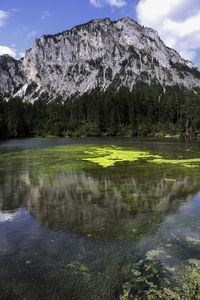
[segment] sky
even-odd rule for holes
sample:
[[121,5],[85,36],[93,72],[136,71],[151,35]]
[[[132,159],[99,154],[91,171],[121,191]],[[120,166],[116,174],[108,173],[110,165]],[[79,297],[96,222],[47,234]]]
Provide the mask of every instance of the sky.
[[178,51],[183,58],[190,60],[200,69],[200,0],[0,0],[0,55],[6,53],[18,59],[24,56],[25,51],[32,47],[35,38],[39,38],[43,34],[55,34],[70,29],[74,26],[90,21],[92,19],[109,17],[113,21],[128,16],[135,20],[140,24],[155,29],[167,46],[171,47]]

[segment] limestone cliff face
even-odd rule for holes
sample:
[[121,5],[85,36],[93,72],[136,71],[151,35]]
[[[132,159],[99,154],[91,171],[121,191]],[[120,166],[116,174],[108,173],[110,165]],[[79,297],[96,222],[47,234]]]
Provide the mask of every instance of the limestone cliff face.
[[[79,95],[97,88],[104,90],[110,87],[116,89],[122,86],[126,86],[131,90],[138,81],[148,82],[150,84],[154,81],[158,82],[165,86],[178,84],[187,87],[200,86],[200,73],[191,62],[182,59],[176,51],[167,47],[161,40],[156,31],[141,26],[136,22],[128,18],[124,18],[113,23],[108,19],[98,19],[82,25],[74,27],[72,30],[55,35],[42,36],[40,39],[36,39],[32,48],[27,51],[23,60],[13,62],[23,75],[19,76],[18,72],[10,72],[6,79],[0,82],[0,86],[3,93],[8,93],[22,96],[33,101],[40,95],[44,93],[48,94],[49,99],[55,99],[58,95],[64,100],[73,95]],[[19,87],[18,83],[23,84],[21,88],[17,90],[13,87],[12,81]],[[1,59],[0,61],[0,80],[2,76]]]
[[22,89],[26,82],[25,81],[22,66],[22,60],[18,61],[8,55],[3,55],[1,56],[0,57],[0,92],[4,95],[9,97],[10,95],[14,95],[17,91]]

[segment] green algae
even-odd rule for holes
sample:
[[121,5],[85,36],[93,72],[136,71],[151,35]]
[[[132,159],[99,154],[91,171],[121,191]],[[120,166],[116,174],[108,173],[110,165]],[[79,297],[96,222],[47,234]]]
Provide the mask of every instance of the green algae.
[[159,158],[155,158],[151,160],[148,160],[149,162],[157,164],[164,164],[175,165],[183,167],[192,168],[200,167],[200,158],[183,159],[171,159]]
[[[57,209],[63,200],[64,189],[59,193],[56,189],[66,184],[66,190],[70,192],[72,202],[67,202],[70,196],[67,193],[66,207],[66,211],[70,209],[70,203],[85,203],[82,212],[90,212],[90,205],[96,208],[95,213],[102,208],[101,215],[105,216],[109,209],[110,203],[110,210],[114,211],[116,206],[118,209],[123,204],[114,205],[113,199],[116,197],[118,204],[120,200],[125,202],[130,211],[139,212],[150,212],[151,216],[150,220],[146,220],[146,224],[138,223],[131,223],[126,227],[117,219],[111,223],[112,228],[109,229],[109,235],[116,238],[111,230],[118,222],[118,228],[124,226],[125,230],[121,233],[117,232],[117,237],[124,235],[123,244],[129,227],[130,229],[130,240],[136,244],[135,240],[144,236],[147,231],[147,234],[152,223],[155,232],[155,224],[161,222],[157,215],[154,220],[151,210],[155,211],[157,198],[153,197],[156,190],[161,184],[163,191],[163,195],[170,195],[171,190],[175,190],[177,185],[181,183],[183,169],[179,169],[176,174],[172,173],[172,166],[178,167],[180,164],[171,164],[163,158],[165,166],[162,176],[153,174],[152,170],[157,168],[157,163],[151,163],[157,156],[146,151],[142,151],[132,148],[126,148],[111,146],[65,146],[26,152],[26,156],[20,155],[15,157],[12,161],[20,159],[27,161],[34,169],[33,176],[39,173],[39,180],[41,185],[37,185],[44,195],[40,200],[38,207],[38,214],[37,218],[42,215],[47,224],[50,217],[53,224],[52,218],[58,214]],[[72,277],[79,281],[77,285],[81,285],[81,281],[87,286],[91,286],[91,282],[95,282],[95,279],[103,278],[100,284],[102,290],[107,288],[104,278],[112,281],[120,284],[124,282],[123,288],[119,285],[119,289],[124,290],[119,299],[181,299],[194,299],[189,297],[195,290],[199,291],[199,278],[198,271],[194,265],[189,266],[185,273],[186,290],[188,289],[186,298],[179,286],[183,286],[183,282],[180,278],[180,284],[168,281],[168,277],[173,277],[181,278],[176,269],[166,265],[162,268],[159,264],[160,261],[169,262],[170,258],[167,252],[174,250],[172,249],[166,251],[161,247],[147,252],[143,262],[135,264],[131,261],[131,278],[122,278],[121,272],[115,272],[121,278],[117,281],[112,278],[117,265],[116,261],[109,254],[106,263],[97,270],[96,257],[100,256],[96,255],[94,260],[92,251],[88,255],[88,259],[81,259],[78,255],[72,259],[72,263],[66,266],[65,259],[62,268],[62,272],[70,273]],[[75,181],[78,178],[67,176],[62,178],[62,183],[59,177],[64,172],[69,173],[75,170],[80,171],[85,170],[98,179],[88,188],[87,181]],[[82,235],[95,240],[98,228],[94,228],[94,232],[86,226],[84,231],[79,231]],[[126,180],[119,180],[118,187],[114,180],[112,173],[116,173],[120,171],[122,176],[127,175]],[[90,160],[103,157],[107,155],[108,161],[105,166]],[[120,266],[126,263],[125,255],[120,256],[121,252],[113,251],[117,255],[122,258],[120,262]],[[44,214],[46,208],[53,206],[51,217]],[[102,173],[109,177],[102,185]],[[79,206],[74,206],[74,210],[79,216]],[[129,219],[126,214],[126,224],[133,219],[133,214]],[[64,214],[64,209],[60,212],[65,220],[69,219]],[[44,186],[48,184],[53,187],[48,191]],[[102,292],[101,299],[114,299],[114,297],[106,298]],[[135,180],[128,180],[130,174],[135,176]],[[194,239],[188,237],[188,241],[195,245]],[[165,245],[168,247],[175,248],[174,243]],[[139,156],[138,152],[143,153],[149,153],[149,156],[145,155]],[[137,160],[134,160],[134,156],[132,152],[137,152]],[[185,190],[181,189],[183,194],[187,194],[186,183]],[[103,275],[100,274],[103,268],[107,268]],[[112,172],[112,168],[108,168],[116,166],[116,172]],[[158,198],[162,198],[161,188],[159,192]],[[141,158],[141,163],[135,164],[131,164],[131,162],[138,162]],[[188,186],[191,188],[190,193],[194,190],[187,181]],[[130,164],[120,164],[117,163],[130,162]],[[124,157],[120,152],[127,153]],[[193,281],[198,282],[192,287]],[[178,198],[174,193],[172,198]],[[101,201],[108,198],[108,202]],[[134,262],[133,250],[131,254]],[[153,183],[155,186],[155,190],[152,189]],[[108,234],[105,230],[102,235]],[[172,206],[173,200],[168,204]],[[95,220],[100,215],[95,215]],[[141,172],[141,178],[139,178],[139,172]],[[71,230],[68,224],[67,230]],[[166,279],[162,279],[164,273]],[[112,155],[114,149],[116,154]],[[46,206],[43,204],[46,199]],[[105,212],[102,211],[105,205]],[[95,173],[97,168],[99,173]],[[136,173],[131,173],[135,169]],[[148,218],[148,214],[143,217]],[[84,227],[86,222],[80,227]],[[73,259],[78,260],[73,263]],[[150,178],[148,183],[146,179]],[[76,200],[81,198],[80,202]],[[175,184],[170,183],[177,181]],[[175,177],[178,173],[179,177]],[[56,219],[55,223],[60,219]],[[88,241],[87,237],[84,241]],[[75,183],[75,187],[72,179]]]
[[[104,168],[113,166],[119,162],[134,162],[142,159],[152,163],[159,164],[163,164],[176,165],[182,167],[193,168],[200,167],[200,158],[177,159],[167,159],[159,155],[153,154],[148,151],[142,151],[137,149],[131,148],[127,148],[112,146],[105,146],[103,147],[93,147],[88,151],[83,152],[91,157],[83,158],[83,160],[95,163]],[[177,181],[174,179],[164,179],[167,181]]]
[[129,279],[123,285],[123,294],[119,295],[121,300],[132,299],[164,299],[166,300],[171,299],[178,300],[182,299],[186,300],[191,299],[200,299],[200,261],[197,259],[189,259],[186,263],[182,265],[182,268],[176,268],[172,265],[167,264],[166,260],[164,260],[164,264],[160,265],[159,260],[161,252],[167,257],[166,253],[162,250],[158,249],[156,250],[152,250],[153,255],[147,255],[146,259],[138,261],[133,264],[131,264],[124,266],[123,271],[124,274],[129,274]]
[[130,149],[120,147],[113,146],[105,147],[93,147],[90,151],[86,151],[84,152],[91,157],[86,158],[83,158],[83,160],[92,162],[97,164],[102,167],[106,168],[107,167],[113,166],[118,162],[134,162],[139,160],[140,159],[146,159],[150,158],[159,159],[160,157],[161,156],[151,154],[150,152],[146,151],[142,151],[135,149],[130,148]]
[[175,180],[177,179],[165,178],[164,181],[173,182],[177,181]]
[[157,267],[156,269],[152,263],[151,265],[150,265],[153,273],[156,274],[158,273]]
[[[127,162],[132,163],[140,160],[157,165],[161,165],[165,164],[189,168],[193,168],[200,167],[200,158],[191,158],[169,159],[146,150],[142,150],[130,147],[109,146],[87,145],[67,145],[65,146],[61,146],[38,149],[39,150],[27,150],[11,154],[3,154],[0,159],[1,167],[2,171],[10,165],[19,162],[20,160],[25,161],[39,169],[41,174],[48,175],[51,173],[54,174],[59,171],[64,171],[83,170],[81,169],[91,167],[85,163],[90,162],[98,165],[104,168],[111,167],[118,163]],[[175,179],[166,178],[165,181],[175,181]]]
[[81,264],[80,271],[83,272],[88,272],[89,271],[88,267],[83,264],[82,266]]
[[27,150],[15,153],[3,154],[0,158],[0,162],[2,170],[7,170],[9,167],[12,168],[17,164],[26,165],[35,169],[40,174],[44,176],[50,176],[54,175],[59,172],[73,172],[74,170],[81,171],[84,166],[85,168],[85,163],[81,159],[82,156],[85,156],[83,150],[87,149],[87,145],[83,146],[78,145],[60,146],[54,147],[44,148],[33,150]]

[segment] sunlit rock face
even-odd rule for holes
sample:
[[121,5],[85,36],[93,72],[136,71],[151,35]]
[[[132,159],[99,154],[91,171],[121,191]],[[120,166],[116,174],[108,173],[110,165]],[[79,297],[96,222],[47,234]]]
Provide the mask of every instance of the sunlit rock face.
[[26,83],[26,81],[23,73],[22,60],[18,61],[8,55],[1,55],[0,58],[0,91],[6,96],[14,95],[17,91],[21,90],[25,89],[23,88]]
[[[117,89],[122,86],[125,86],[131,90],[138,81],[150,83],[157,82],[164,86],[169,86],[177,84],[188,87],[200,86],[200,73],[191,62],[182,59],[176,51],[165,46],[159,37],[156,31],[141,26],[136,22],[129,18],[125,18],[112,22],[107,18],[105,19],[98,19],[76,27],[69,31],[65,31],[56,35],[47,35],[35,40],[33,47],[27,51],[23,60],[16,61],[15,68],[22,70],[23,74],[20,83],[23,83],[22,88],[14,89],[12,81],[16,81],[16,72],[11,72],[7,77],[8,85],[5,80],[0,82],[0,86],[3,93],[22,96],[33,101],[43,93],[47,94],[49,99],[54,99],[60,96],[63,101],[73,95],[79,96],[96,88],[103,90],[110,88]],[[2,64],[0,59],[0,79],[2,75]]]

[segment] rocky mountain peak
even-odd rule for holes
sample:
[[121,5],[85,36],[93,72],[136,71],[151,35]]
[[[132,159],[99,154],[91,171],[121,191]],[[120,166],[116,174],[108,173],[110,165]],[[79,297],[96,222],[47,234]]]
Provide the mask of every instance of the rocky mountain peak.
[[22,60],[18,61],[6,56],[0,57],[0,86],[2,94],[13,96],[22,96],[29,100],[34,101],[43,93],[47,94],[50,100],[59,97],[64,100],[74,95],[78,96],[97,88],[101,90],[105,90],[109,88],[117,89],[121,86],[125,86],[131,90],[138,81],[146,82],[150,84],[154,81],[160,83],[163,87],[177,84],[183,86],[190,88],[196,86],[200,86],[200,73],[191,62],[185,60],[174,50],[167,47],[161,40],[157,32],[152,29],[141,26],[129,17],[126,17],[117,21],[112,21],[108,18],[102,19],[96,19],[82,25],[76,26],[71,29],[55,35],[44,35],[40,38],[35,40],[33,47],[26,52],[25,56]]

